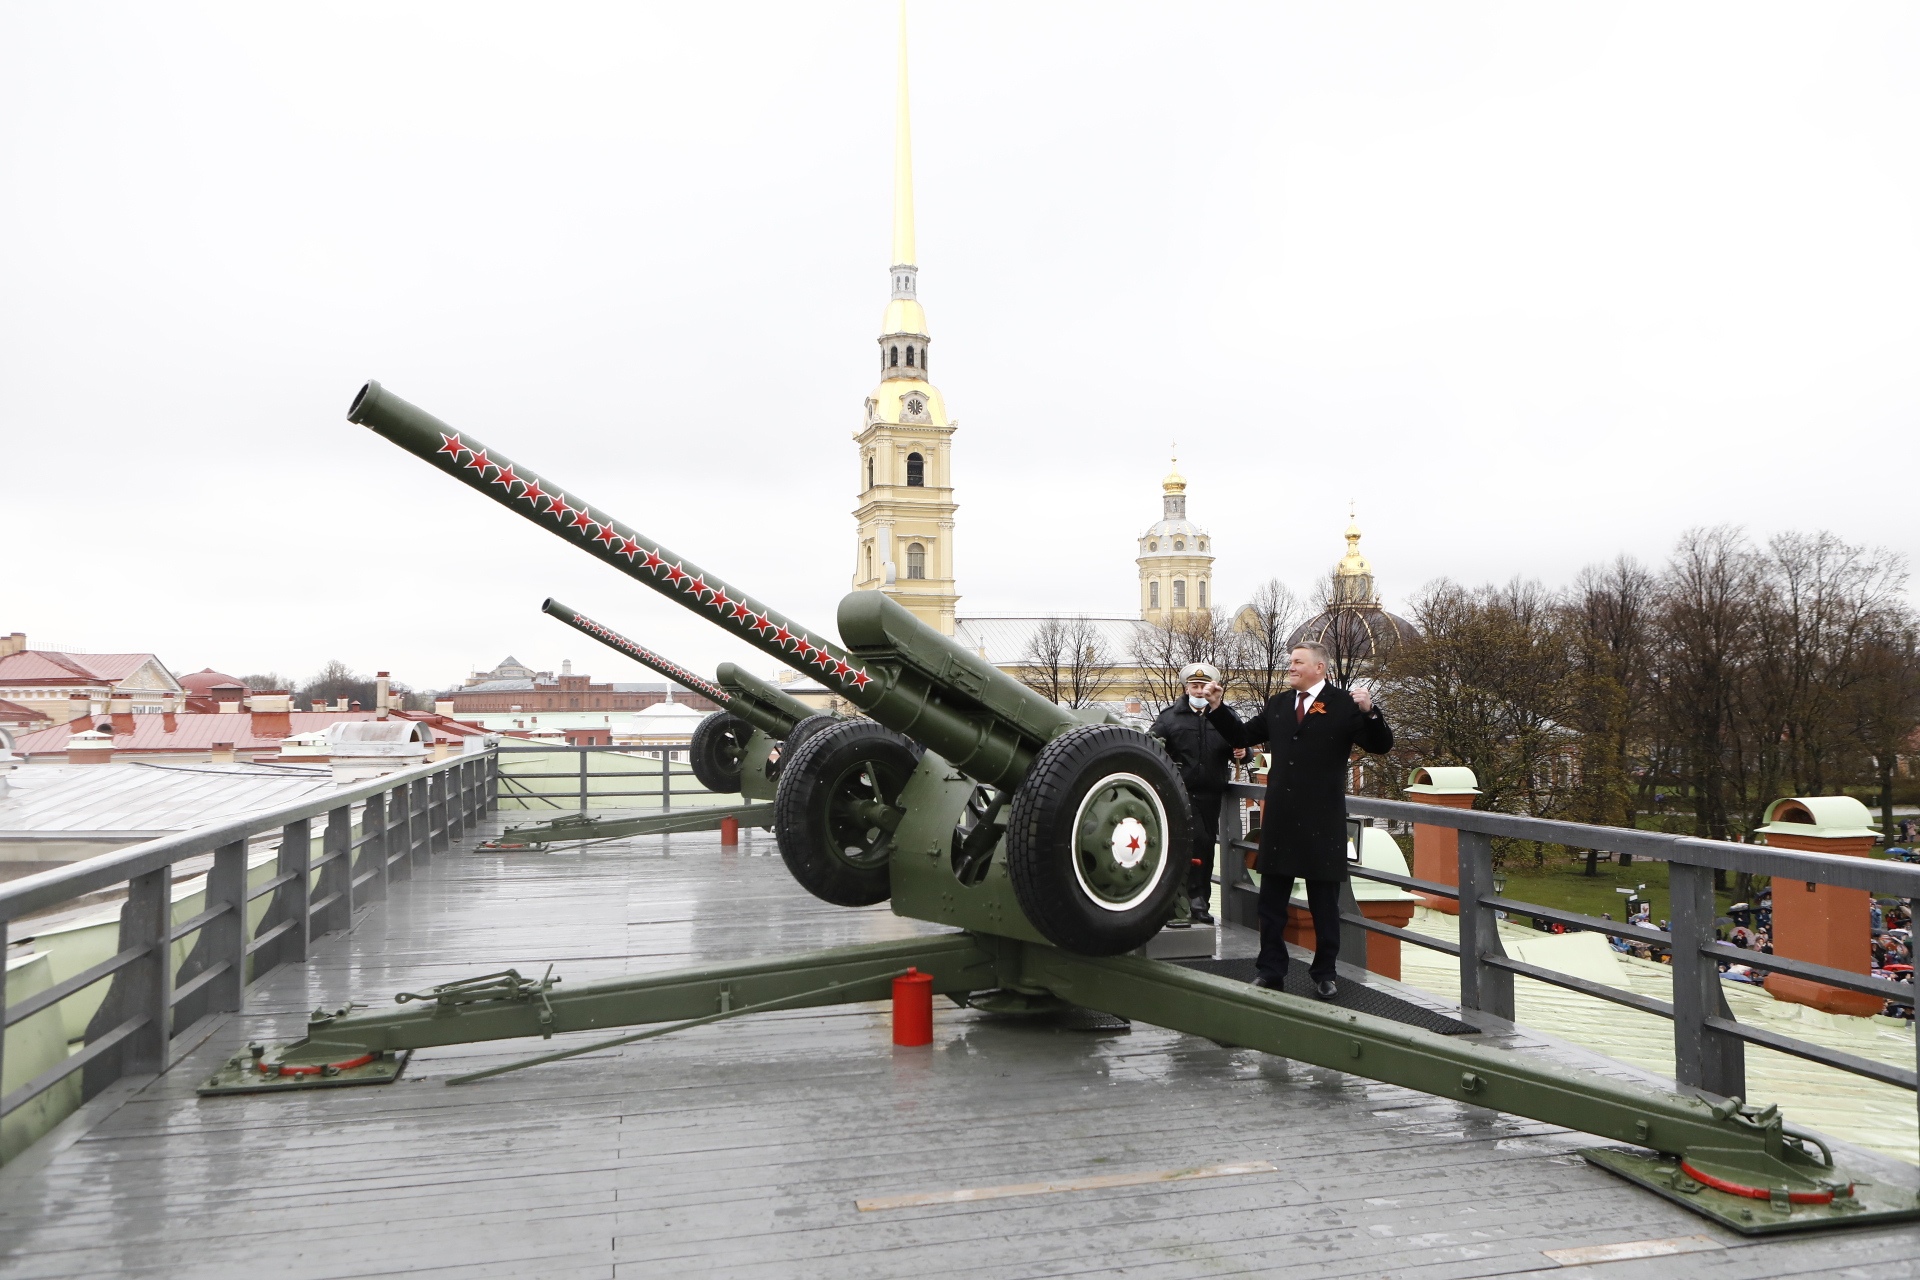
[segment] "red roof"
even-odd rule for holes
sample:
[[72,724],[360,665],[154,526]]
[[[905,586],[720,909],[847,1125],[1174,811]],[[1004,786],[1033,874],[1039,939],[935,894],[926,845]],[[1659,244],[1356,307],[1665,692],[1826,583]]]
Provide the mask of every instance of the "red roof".
[[0,723],[26,724],[39,722],[50,718],[45,714],[0,698]]
[[116,683],[127,678],[155,656],[148,653],[124,654],[78,654],[55,651],[24,650],[0,658],[0,685],[31,683]]
[[242,681],[230,675],[206,668],[201,671],[178,677],[178,683],[190,694],[204,697],[217,685],[243,685]]
[[[132,732],[114,731],[115,752],[209,752],[216,743],[231,742],[238,751],[278,749],[284,737],[322,730],[333,723],[376,719],[374,711],[274,713],[185,713],[174,715],[143,713],[113,718],[132,722]],[[87,718],[21,735],[16,739],[15,750],[21,755],[65,753],[71,732],[81,732],[95,725],[107,732],[114,725],[107,716],[92,722]],[[392,718],[428,723],[436,741],[458,742],[468,737],[488,732],[480,726],[431,713],[393,712]]]

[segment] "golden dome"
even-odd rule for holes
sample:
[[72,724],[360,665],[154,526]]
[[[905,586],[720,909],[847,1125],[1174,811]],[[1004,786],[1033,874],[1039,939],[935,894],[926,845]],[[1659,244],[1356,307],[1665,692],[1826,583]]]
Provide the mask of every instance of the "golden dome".
[[1339,562],[1335,572],[1337,576],[1345,578],[1366,576],[1370,578],[1372,574],[1371,564],[1358,548],[1363,533],[1350,516],[1350,524],[1345,534],[1348,550]]
[[916,299],[896,297],[889,302],[883,317],[882,336],[909,334],[924,337],[928,334],[927,322],[922,305]]
[[1166,493],[1173,494],[1184,493],[1186,488],[1186,480],[1177,470],[1177,456],[1172,459],[1173,468],[1163,481],[1163,489]]

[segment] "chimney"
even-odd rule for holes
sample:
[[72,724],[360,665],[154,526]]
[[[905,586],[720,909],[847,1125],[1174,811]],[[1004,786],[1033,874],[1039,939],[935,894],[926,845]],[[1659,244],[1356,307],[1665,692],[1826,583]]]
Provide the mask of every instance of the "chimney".
[[450,699],[435,700],[434,707],[435,714],[447,717],[452,717],[454,713],[454,702]]
[[572,672],[571,663],[570,659],[563,659],[561,666],[561,676],[571,676]]
[[336,712],[345,712],[349,710],[348,699],[343,696],[336,699],[332,710]]
[[213,744],[211,754],[211,763],[235,763],[234,741],[218,741]]
[[109,699],[110,717],[113,731],[116,736],[120,734],[132,734],[135,728],[130,695],[116,693]]
[[89,715],[91,701],[88,693],[76,691],[69,694],[67,714],[65,722],[75,722],[87,719]]
[[376,719],[388,719],[391,706],[390,672],[380,671],[375,674],[375,703]]
[[91,729],[82,732],[70,734],[67,745],[67,759],[70,764],[94,764],[111,762],[114,754],[113,739],[111,735]]
[[257,691],[250,700],[251,713],[249,729],[255,738],[283,739],[292,733],[290,714],[292,700],[290,694],[285,690]]
[[315,699],[311,703],[311,710],[314,712],[324,712],[328,710],[328,706],[324,700]]
[[215,702],[219,713],[237,714],[241,709],[247,691],[244,686],[232,684],[213,685],[209,690],[209,695]]
[[171,734],[177,730],[177,717],[174,710],[168,709],[162,713],[163,732]]
[[26,650],[26,637],[24,633],[14,632],[4,637],[0,637],[0,659]]

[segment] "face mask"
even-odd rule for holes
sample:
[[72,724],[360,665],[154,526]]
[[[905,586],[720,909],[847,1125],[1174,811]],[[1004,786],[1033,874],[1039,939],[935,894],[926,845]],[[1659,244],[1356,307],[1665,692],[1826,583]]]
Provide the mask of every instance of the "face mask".
[[1200,711],[1206,708],[1208,701],[1204,698],[1197,698],[1189,694],[1187,699],[1192,710],[1196,711]]

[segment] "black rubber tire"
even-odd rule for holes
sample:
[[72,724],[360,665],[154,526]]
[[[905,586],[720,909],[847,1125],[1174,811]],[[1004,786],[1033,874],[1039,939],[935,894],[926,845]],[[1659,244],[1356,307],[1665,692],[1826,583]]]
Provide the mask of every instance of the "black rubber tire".
[[849,719],[833,723],[809,734],[797,752],[786,758],[776,792],[774,829],[781,856],[797,881],[819,899],[842,906],[867,906],[890,898],[891,836],[847,813],[848,804],[874,800],[895,803],[918,762],[908,741],[868,719]]
[[704,787],[717,794],[736,794],[741,786],[744,754],[753,731],[752,726],[722,710],[708,715],[695,728],[690,736],[689,761],[693,774]]
[[[1114,955],[1143,946],[1169,919],[1175,895],[1184,885],[1193,822],[1189,798],[1177,769],[1158,742],[1144,734],[1115,725],[1087,725],[1068,730],[1043,747],[1013,799],[1005,842],[1008,871],[1015,896],[1029,922],[1054,945],[1082,955]],[[1076,861],[1098,857],[1098,852],[1076,852],[1075,825],[1084,822],[1097,826],[1100,807],[1116,813],[1134,812],[1147,831],[1147,851],[1136,865],[1146,869],[1116,868],[1118,843],[1104,868]],[[1093,883],[1106,873],[1119,876],[1122,884],[1104,895]],[[1151,863],[1154,824],[1160,826],[1158,858]],[[1116,824],[1105,831],[1123,832]]]
[[827,713],[816,713],[799,721],[780,744],[780,758],[772,763],[768,775],[777,780],[786,763],[804,743],[814,735],[843,721],[840,717]]

